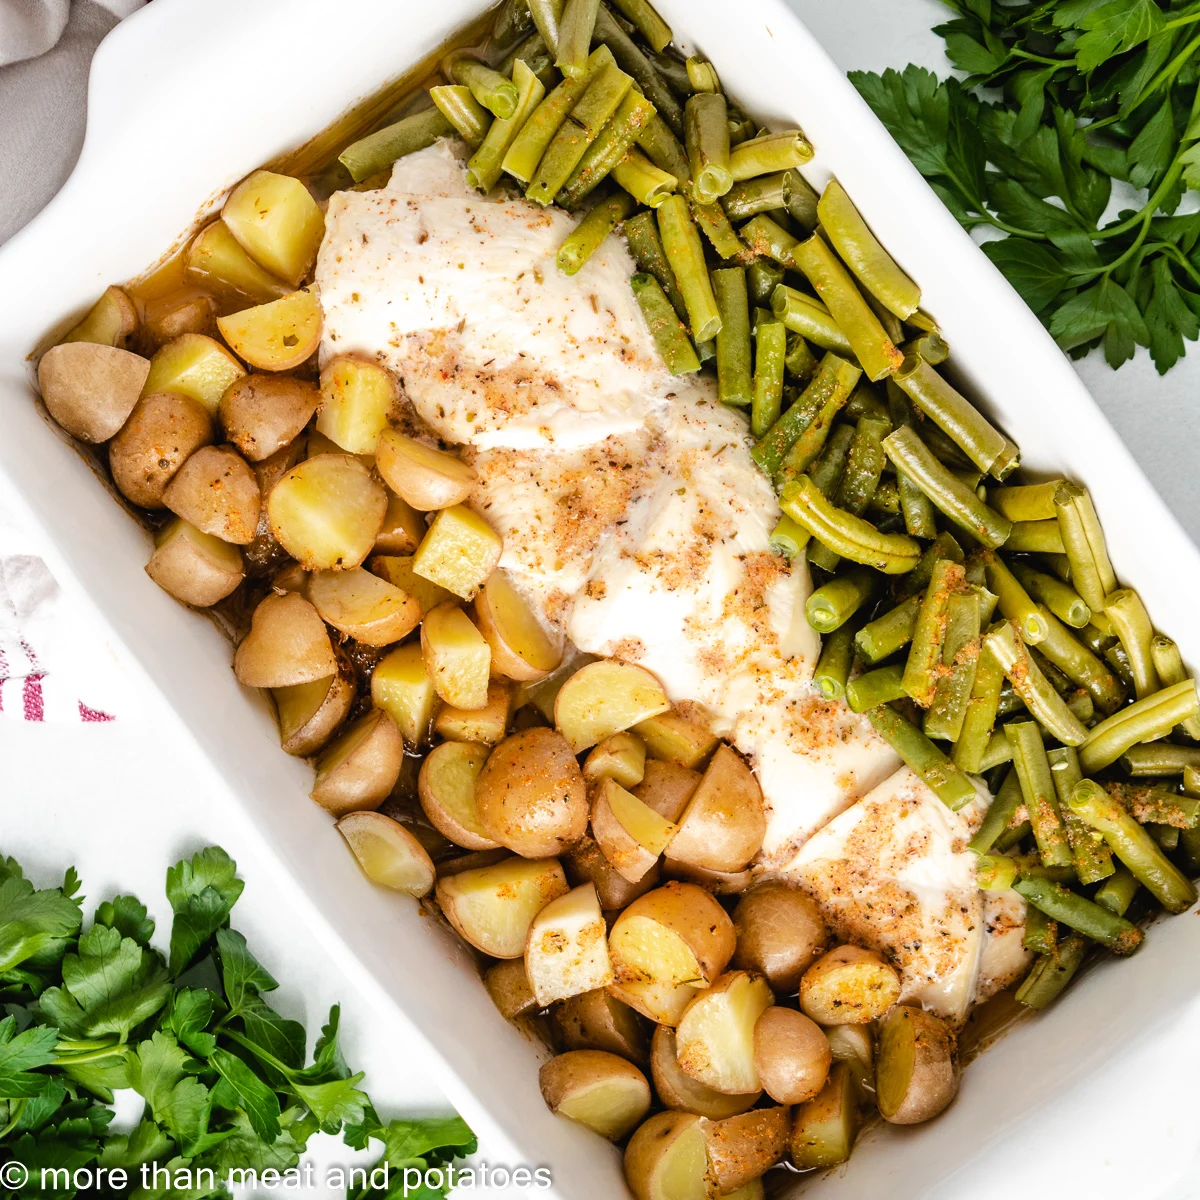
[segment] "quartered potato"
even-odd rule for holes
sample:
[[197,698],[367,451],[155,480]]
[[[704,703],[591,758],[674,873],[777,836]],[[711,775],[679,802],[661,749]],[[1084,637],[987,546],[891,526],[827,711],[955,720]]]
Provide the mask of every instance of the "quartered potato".
[[684,1012],[676,1029],[677,1057],[682,1070],[708,1087],[731,1095],[760,1090],[762,1086],[754,1057],[754,1029],[759,1018],[775,1001],[765,979],[740,971],[733,971],[721,976],[710,988],[699,993]]
[[669,762],[649,759],[645,762],[642,781],[631,789],[635,796],[665,819],[675,824],[680,820],[702,777],[696,772]]
[[750,887],[754,881],[755,875],[751,869],[734,872],[718,872],[680,862],[672,858],[669,852],[663,858],[663,872],[667,877],[697,884],[715,895],[739,895]]
[[660,874],[656,864],[639,882],[632,883],[619,874],[606,858],[595,840],[589,836],[585,836],[565,854],[564,863],[569,877],[574,884],[587,880],[595,884],[602,908],[606,911],[614,911],[622,909],[639,896],[658,885]]
[[316,385],[293,377],[258,374],[240,376],[226,389],[219,401],[218,416],[227,437],[250,462],[261,462],[291,443],[303,430],[316,410],[320,396]]
[[822,1025],[849,1024],[864,1024],[880,1018],[900,997],[900,981],[898,973],[875,952],[851,945],[843,945],[829,951],[805,971],[800,983],[800,1006],[808,1016]]
[[484,985],[497,1008],[508,1021],[536,1010],[538,1006],[529,984],[523,959],[510,959],[496,963],[485,971],[483,978]]
[[445,704],[438,710],[434,725],[434,732],[448,740],[494,745],[505,737],[512,714],[514,687],[509,681],[493,678],[488,683],[486,704],[480,709],[464,709]]
[[255,537],[260,513],[261,499],[258,483],[254,472],[236,450],[228,446],[205,446],[193,453],[174,475],[162,496],[166,507],[204,532],[236,545],[248,545]]
[[267,595],[254,610],[249,631],[238,647],[234,659],[234,671],[240,682],[249,687],[283,688],[328,677],[338,672],[338,664],[325,625],[313,605],[298,593]]
[[454,599],[451,593],[417,574],[413,568],[413,560],[411,556],[390,553],[385,555],[375,555],[369,560],[368,567],[373,573],[397,587],[416,600],[420,606],[423,615],[438,605]]
[[89,443],[105,442],[119,431],[138,402],[150,368],[149,360],[115,346],[80,340],[66,342],[48,350],[38,363],[38,381],[43,400],[52,418],[71,435]]
[[796,1110],[791,1135],[791,1156],[793,1164],[802,1171],[838,1165],[848,1159],[858,1132],[861,1121],[854,1078],[845,1063],[835,1063],[821,1092]]
[[644,1064],[650,1060],[645,1022],[632,1008],[616,998],[604,987],[566,998],[551,1011],[563,1046],[567,1050],[595,1049],[617,1054],[635,1063]]
[[731,872],[745,868],[760,849],[766,829],[766,819],[761,790],[750,768],[736,751],[723,742],[715,753],[679,824],[678,832],[671,843],[671,858],[707,870]]
[[147,302],[139,341],[145,347],[155,351],[167,343],[185,334],[200,334],[211,336],[216,333],[217,304],[213,294],[198,288],[185,288]]
[[690,1113],[669,1110],[652,1116],[635,1131],[625,1150],[624,1169],[626,1181],[637,1200],[710,1200],[716,1193],[708,1162],[706,1145],[700,1117]]
[[689,984],[675,984],[647,980],[643,981],[614,982],[608,989],[613,996],[656,1023],[674,1028],[689,1004],[697,993],[697,988]]
[[369,448],[374,452],[379,472],[389,487],[419,511],[439,510],[462,504],[470,495],[476,479],[475,472],[457,456],[424,444],[393,429],[387,429],[381,425],[376,442]]
[[870,1026],[854,1025],[838,1025],[828,1027],[824,1032],[834,1063],[846,1063],[862,1097],[874,1095],[875,1085],[874,1046]]
[[732,965],[764,975],[773,989],[780,994],[791,994],[797,992],[802,975],[825,950],[831,934],[817,902],[803,891],[779,881],[768,881],[756,886],[742,896],[733,912],[733,921],[737,937],[737,944]]
[[378,884],[419,898],[428,894],[434,888],[435,870],[431,859],[418,840],[400,823],[379,812],[351,812],[339,819],[336,826],[349,845],[367,877]]
[[324,218],[316,202],[300,180],[265,170],[254,172],[231,192],[222,209],[221,220],[250,257],[273,275],[294,287],[298,286],[315,261],[324,231]]
[[185,520],[177,519],[166,526],[155,535],[155,548],[145,569],[151,579],[176,599],[198,608],[209,607],[232,593],[242,581],[244,574],[242,557],[237,548],[196,528]]
[[213,338],[200,333],[185,333],[160,348],[151,359],[150,370],[143,386],[143,396],[158,392],[172,392],[187,396],[201,404],[210,417],[217,415],[220,402],[227,389],[247,373],[228,350]]
[[790,1107],[767,1107],[718,1120],[703,1119],[701,1124],[705,1139],[710,1167],[720,1194],[726,1196],[758,1179],[782,1158],[788,1146],[792,1123]]
[[622,787],[627,789],[636,787],[644,778],[646,751],[645,743],[635,735],[627,732],[619,732],[605,739],[590,752],[583,766],[584,775],[590,782],[609,777]]
[[185,258],[187,274],[194,281],[232,298],[244,297],[256,303],[261,303],[283,296],[290,290],[288,284],[273,276],[250,257],[221,220],[217,220],[197,234],[188,248]]
[[306,288],[286,295],[278,299],[218,319],[218,329],[228,344],[242,359],[261,370],[284,371],[297,367],[312,355],[319,345],[322,328],[322,316],[319,299],[314,289]]
[[651,1092],[645,1077],[639,1069],[625,1059],[599,1050],[576,1050],[559,1055],[543,1065],[539,1074],[539,1082],[546,1104],[556,1114],[573,1120],[606,1138],[616,1141],[628,1134],[645,1116],[651,1106]]
[[[474,851],[439,861],[437,868],[439,878],[448,878],[469,871],[495,866],[510,859],[512,854],[505,848],[498,847],[490,850]],[[524,971],[523,959],[520,967]]]
[[381,434],[388,426],[388,421],[399,401],[399,388],[391,372],[376,363],[348,356],[332,358],[323,368],[320,379],[321,407],[317,418],[316,429],[343,450],[356,454],[374,454]]
[[333,675],[273,690],[279,723],[282,749],[296,757],[306,757],[319,751],[348,716],[355,697],[355,683],[350,669],[339,666],[339,670]]
[[66,334],[63,343],[91,343],[110,347],[125,348],[138,330],[139,321],[136,307],[130,297],[120,288],[110,285],[81,321]]
[[454,603],[443,603],[426,613],[421,626],[421,645],[427,671],[440,698],[447,703],[461,709],[481,709],[487,704],[491,649],[465,613]]
[[426,670],[421,645],[417,642],[411,642],[394,649],[378,663],[371,677],[372,703],[390,714],[410,747],[420,746],[427,741],[437,696],[433,681]]
[[610,933],[610,949],[618,982],[649,981],[673,986],[685,983],[699,988],[711,984],[725,968],[734,950],[733,924],[719,904],[705,890],[690,884],[671,882],[636,899],[620,914]]
[[420,624],[421,612],[418,603],[399,589],[362,568],[338,571],[316,571],[311,575],[308,585],[308,597],[324,621],[339,631],[366,645],[388,645],[399,641]]
[[579,841],[587,829],[588,811],[585,785],[578,765],[562,738],[552,729],[534,728],[510,736],[494,748],[476,784],[476,799],[482,824],[492,838],[528,859],[560,854]]
[[650,717],[635,726],[635,730],[645,743],[649,756],[696,770],[705,764],[718,744],[718,738],[707,729],[672,710]]
[[477,779],[488,757],[488,747],[468,742],[445,742],[434,748],[422,763],[418,781],[418,792],[422,808],[432,825],[448,839],[461,847],[471,850],[493,849],[500,844],[488,835],[480,819],[476,797]]
[[832,1060],[831,1048],[823,1030],[804,1014],[788,1008],[774,1006],[765,1010],[759,1018],[754,1029],[754,1059],[763,1089],[779,1104],[797,1104],[813,1098],[824,1086]]
[[185,395],[168,392],[156,392],[138,401],[125,424],[109,443],[108,454],[113,481],[122,494],[135,505],[151,509],[162,508],[165,488],[185,461],[198,449],[212,442],[212,425],[207,413],[199,403]]
[[525,704],[535,708],[549,725],[554,723],[554,707],[559,691],[572,676],[585,665],[596,660],[593,656],[580,653],[571,648],[570,655],[556,668],[543,678],[522,683],[517,708]]
[[575,888],[549,904],[538,913],[530,927],[525,953],[525,964],[531,987],[540,1007],[604,987],[612,982],[613,975],[606,939],[606,927],[594,886],[589,883]]
[[498,564],[503,548],[502,539],[481,516],[463,506],[459,505],[439,511],[414,555],[413,569],[419,575],[467,601],[471,601]]
[[396,782],[404,759],[404,742],[399,730],[386,712],[374,708],[347,729],[322,753],[316,764],[316,777],[311,796],[318,803],[336,816],[352,812],[377,808],[390,793]]
[[545,630],[530,606],[515,588],[503,571],[495,570],[488,578],[474,602],[477,624],[492,649],[493,671],[523,683],[540,680],[560,665],[562,654],[558,641]]
[[951,1103],[958,1089],[959,1068],[955,1035],[948,1024],[934,1014],[914,1006],[898,1005],[880,1023],[876,1076],[876,1097],[880,1113],[887,1121],[896,1124],[914,1124],[934,1118]]
[[415,551],[426,531],[426,526],[422,515],[398,495],[389,491],[387,507],[383,523],[373,547],[375,553],[381,555],[410,555]]
[[630,882],[638,883],[657,862],[660,855],[675,835],[676,826],[667,821],[610,777],[603,777],[595,791],[592,806],[592,834],[605,856],[615,869]]
[[667,697],[653,675],[639,667],[610,660],[601,660],[584,666],[567,680],[559,691],[555,701],[554,721],[576,754],[615,734],[670,708]]
[[512,857],[496,865],[465,871],[439,879],[436,888],[437,901],[443,913],[463,939],[491,957],[516,960],[524,954],[529,929],[536,915],[549,903],[569,891],[561,866],[555,859],[532,860]]
[[740,1114],[752,1108],[762,1094],[759,1090],[740,1095],[722,1093],[706,1086],[686,1073],[678,1063],[675,1028],[660,1024],[655,1030],[652,1041],[650,1066],[656,1091],[662,1103],[669,1108],[693,1113],[717,1121]]
[[327,454],[305,460],[289,470],[270,491],[266,501],[272,534],[289,554],[309,570],[347,569],[359,566],[371,550],[383,520],[387,502],[386,493],[359,460],[348,454]]

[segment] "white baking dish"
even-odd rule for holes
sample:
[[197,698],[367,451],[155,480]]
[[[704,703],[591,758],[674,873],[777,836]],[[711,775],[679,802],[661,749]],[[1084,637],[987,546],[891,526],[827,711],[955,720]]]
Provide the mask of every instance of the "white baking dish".
[[[193,225],[197,209],[258,164],[308,138],[356,100],[425,55],[478,10],[478,0],[419,4],[378,0],[157,0],[107,38],[92,67],[87,140],[74,175],[46,211],[0,253],[0,468],[45,532],[57,578],[85,598],[142,671],[144,684],[174,715],[182,749],[208,758],[277,853],[291,886],[279,898],[320,931],[350,975],[421,1030],[445,1065],[442,1085],[498,1159],[553,1166],[558,1195],[577,1200],[623,1195],[617,1156],[597,1139],[547,1113],[537,1089],[535,1050],[498,1016],[477,980],[467,955],[409,902],[366,883],[323,812],[307,800],[310,769],[279,752],[275,726],[258,697],[238,688],[229,670],[230,648],[208,621],[178,606],[144,576],[149,539],[107,496],[77,453],[43,421],[34,403],[27,356],[47,331],[85,308],[107,284],[139,274]],[[825,54],[779,0],[661,0],[661,10],[687,41],[715,59],[725,83],[759,118],[802,124],[818,150],[811,177],[838,174],[884,242],[924,288],[926,306],[941,322],[963,377],[1022,446],[1027,467],[1081,479],[1093,489],[1120,575],[1139,586],[1157,622],[1178,639],[1189,661],[1200,661],[1200,640],[1190,599],[1200,593],[1200,559],[1039,324],[945,210]],[[1106,962],[1043,1019],[1025,1024],[968,1069],[959,1099],[946,1115],[917,1131],[878,1130],[864,1139],[847,1169],[818,1184],[823,1196],[966,1196],[1013,1152],[1024,1125],[1114,1055],[1133,1055],[1150,1019],[1177,1016],[1200,988],[1196,922],[1182,918],[1158,925],[1133,963]]]

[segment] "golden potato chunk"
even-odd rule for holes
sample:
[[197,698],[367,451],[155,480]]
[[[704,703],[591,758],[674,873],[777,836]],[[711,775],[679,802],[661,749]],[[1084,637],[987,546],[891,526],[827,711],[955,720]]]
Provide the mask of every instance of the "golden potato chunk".
[[185,333],[161,347],[150,361],[150,369],[143,386],[142,396],[163,392],[171,392],[187,396],[201,404],[209,416],[216,416],[223,395],[235,382],[245,376],[245,370],[229,351],[213,338],[199,333]]
[[461,709],[482,709],[487,702],[490,661],[490,649],[467,615],[454,603],[443,603],[426,613],[421,628],[421,644],[427,671],[440,698],[447,703]]
[[426,526],[422,515],[399,496],[389,490],[387,507],[383,523],[373,547],[375,553],[381,555],[411,555],[417,548],[426,531]]
[[348,636],[367,645],[389,645],[399,641],[420,624],[421,612],[418,603],[399,589],[360,567],[341,571],[316,571],[311,575],[308,585],[308,597],[326,622]]
[[763,1088],[772,1099],[781,1104],[797,1104],[813,1098],[824,1086],[832,1060],[830,1045],[820,1027],[804,1014],[788,1008],[773,1006],[762,1013],[754,1029],[754,1059]]
[[246,298],[256,303],[261,303],[283,296],[290,290],[288,284],[274,277],[250,257],[222,221],[218,219],[197,234],[188,248],[185,257],[186,271],[189,278],[232,299]]
[[422,650],[419,642],[411,642],[393,650],[378,663],[371,677],[372,703],[390,714],[410,747],[417,747],[427,742],[437,696],[433,681],[426,670]]
[[326,627],[313,605],[298,593],[266,595],[253,612],[250,629],[237,648],[234,659],[234,672],[240,682],[249,687],[281,688],[325,678],[337,673],[338,665]]
[[532,860],[514,857],[495,865],[465,871],[437,880],[436,897],[442,912],[464,940],[491,957],[516,960],[524,954],[529,928],[542,908],[569,890],[562,869],[556,859]]
[[128,295],[119,287],[109,286],[81,321],[69,331],[63,339],[63,343],[91,343],[110,347],[125,348],[138,330],[139,321],[136,307]]
[[555,700],[554,721],[576,754],[611,736],[669,708],[669,702],[659,683],[650,673],[639,667],[610,660],[603,660],[585,665],[564,683]]
[[849,1069],[861,1096],[869,1096],[875,1089],[874,1045],[870,1026],[858,1025],[836,1025],[826,1028],[824,1032],[834,1063],[845,1063]]
[[508,1021],[536,1010],[538,1006],[529,984],[523,960],[519,959],[510,959],[499,962],[488,968],[483,977],[484,985],[497,1008]]
[[319,751],[348,716],[355,697],[355,687],[352,673],[339,665],[339,670],[331,676],[273,690],[280,729],[281,745],[285,752],[298,757],[306,757]]
[[232,593],[244,578],[243,558],[236,547],[197,529],[184,520],[176,519],[158,532],[155,539],[155,548],[145,569],[150,578],[171,595],[184,603],[200,608],[209,607]]
[[418,792],[421,805],[431,824],[449,840],[466,849],[473,850],[494,849],[498,842],[489,837],[480,819],[476,797],[477,782],[488,756],[488,747],[468,742],[445,742],[433,749],[421,765],[418,781]]
[[299,179],[264,170],[254,172],[232,190],[222,209],[221,218],[228,230],[253,260],[273,275],[296,288],[314,264],[324,231],[324,218],[319,206]]
[[791,1135],[791,1159],[796,1168],[807,1170],[833,1166],[848,1160],[861,1123],[856,1086],[853,1077],[844,1063],[835,1063],[821,1092],[796,1110]]
[[546,1104],[556,1114],[570,1119],[613,1141],[622,1139],[644,1118],[651,1105],[651,1092],[645,1077],[638,1068],[623,1058],[597,1050],[577,1050],[558,1055],[541,1067],[539,1081]]
[[788,1146],[792,1123],[790,1109],[785,1106],[758,1109],[718,1120],[703,1119],[701,1125],[705,1139],[710,1167],[720,1195],[728,1195],[758,1179],[783,1158]]
[[881,1022],[876,1073],[876,1098],[881,1116],[892,1124],[914,1124],[928,1120],[942,1112],[953,1100],[958,1089],[959,1073],[956,1039],[951,1026],[934,1014],[914,1006],[896,1005]]
[[669,878],[695,883],[716,895],[739,895],[750,887],[754,881],[754,872],[748,868],[742,871],[732,872],[718,872],[677,861],[668,853],[663,860],[663,873]]
[[378,469],[388,486],[415,508],[421,511],[439,510],[462,504],[470,495],[476,479],[475,472],[456,455],[435,448],[381,425],[371,449],[375,455]]
[[671,858],[707,870],[730,872],[744,869],[759,851],[766,829],[766,819],[761,790],[750,768],[736,751],[723,742],[714,755],[679,824],[678,832],[671,843]]
[[377,808],[391,792],[398,778],[404,757],[404,740],[397,727],[385,711],[374,709],[354,723],[331,744],[318,760],[316,777],[311,797],[335,816]]
[[146,301],[144,318],[139,342],[144,349],[154,353],[164,345],[185,334],[200,334],[212,337],[216,332],[217,303],[213,294],[198,288],[184,288],[175,290],[165,296]]
[[552,1010],[563,1048],[568,1050],[595,1049],[617,1054],[635,1063],[645,1064],[649,1057],[646,1023],[633,1009],[611,995],[605,987],[566,998]]
[[697,988],[689,984],[673,984],[647,981],[614,982],[609,988],[610,994],[642,1015],[659,1024],[674,1028],[688,1005],[697,993]]
[[108,454],[113,481],[122,494],[135,505],[151,509],[161,508],[166,487],[185,461],[196,451],[212,442],[212,424],[203,407],[185,395],[167,392],[149,394],[138,401],[124,426],[109,443]]
[[900,981],[898,973],[875,952],[851,945],[842,945],[826,953],[804,972],[800,986],[800,1005],[805,1014],[822,1025],[863,1024],[879,1019],[900,997]]
[[706,1086],[683,1071],[678,1062],[675,1029],[667,1025],[660,1025],[655,1029],[652,1041],[650,1065],[655,1088],[662,1103],[669,1108],[693,1113],[717,1121],[745,1112],[753,1107],[762,1093],[758,1090],[740,1095],[722,1093]]
[[378,812],[358,811],[341,817],[335,825],[350,847],[366,876],[375,883],[419,898],[428,894],[434,888],[435,870],[429,855],[417,839],[400,823]]
[[312,355],[319,345],[322,329],[322,313],[316,290],[305,288],[277,299],[218,319],[218,328],[223,338],[242,359],[261,370],[284,371],[297,367]]
[[639,881],[632,883],[619,874],[608,861],[593,837],[585,836],[565,854],[564,863],[569,877],[574,885],[588,880],[595,884],[602,908],[607,911],[620,910],[658,884],[660,875],[657,864]]
[[514,693],[513,685],[509,681],[493,678],[488,683],[486,704],[481,708],[472,710],[446,705],[440,708],[435,719],[434,730],[439,736],[451,740],[495,745],[505,737],[511,717]]
[[703,766],[717,747],[718,738],[707,729],[672,710],[650,717],[635,726],[635,730],[645,743],[649,756],[695,770]]
[[530,606],[512,584],[504,572],[497,569],[489,576],[474,602],[477,624],[492,649],[493,670],[509,678],[523,683],[543,679],[561,663],[562,653],[559,641],[545,630]]
[[635,1131],[625,1150],[624,1167],[625,1178],[636,1200],[708,1200],[715,1195],[715,1184],[710,1171],[700,1117],[690,1113],[668,1111],[652,1116]]
[[81,340],[63,343],[48,350],[38,363],[38,381],[43,400],[51,417],[72,436],[93,444],[106,441],[120,430],[138,402],[150,368],[149,360],[120,348]]
[[440,510],[413,557],[413,569],[420,576],[442,587],[464,600],[471,601],[498,564],[503,548],[502,539],[483,518],[460,505]]
[[374,454],[377,443],[399,401],[399,390],[395,378],[386,368],[363,359],[344,356],[331,359],[321,372],[321,405],[316,424],[317,431],[330,439],[341,449],[354,454]]
[[372,572],[400,589],[417,601],[423,616],[437,606],[453,599],[453,594],[415,573],[412,557],[399,554],[375,555],[369,560],[368,567]]
[[676,827],[623,788],[612,778],[604,777],[595,791],[592,807],[592,827],[593,835],[605,856],[617,871],[630,881],[636,883],[656,864],[659,856],[675,835]]
[[754,1056],[754,1028],[761,1014],[775,1002],[765,979],[736,970],[722,976],[708,989],[699,993],[684,1012],[677,1027],[677,1053],[680,1066],[688,1074],[715,1090],[731,1094],[742,1094],[762,1088]]
[[669,762],[647,759],[644,765],[643,780],[631,790],[635,796],[665,819],[677,824],[684,812],[702,777],[696,772]]
[[530,927],[525,953],[525,964],[531,987],[540,1006],[545,1007],[557,1001],[607,986],[614,979],[606,939],[606,927],[594,886],[587,882],[550,903],[538,913]]
[[228,438],[251,463],[263,461],[294,441],[303,430],[315,412],[319,401],[319,391],[313,383],[288,376],[256,374],[239,376],[226,390],[219,400],[218,416]]
[[258,526],[261,498],[256,476],[244,459],[230,446],[205,446],[193,453],[173,476],[163,493],[163,501],[166,507],[204,532],[236,545],[244,545],[253,541]]
[[594,748],[589,754],[583,766],[585,778],[593,782],[609,777],[625,789],[635,788],[644,778],[646,750],[645,745],[636,735],[624,731],[612,735]]
[[733,965],[764,975],[774,990],[782,994],[796,993],[804,973],[825,950],[830,939],[830,931],[817,903],[806,892],[778,881],[769,881],[758,885],[742,897],[733,911],[733,921],[737,937],[737,946],[733,958]]

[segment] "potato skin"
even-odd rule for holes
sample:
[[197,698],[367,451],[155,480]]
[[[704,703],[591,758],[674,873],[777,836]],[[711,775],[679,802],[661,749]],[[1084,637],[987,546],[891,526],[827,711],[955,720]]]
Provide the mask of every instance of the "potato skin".
[[737,946],[732,961],[732,965],[764,975],[776,993],[787,994],[795,993],[806,970],[826,948],[831,933],[817,903],[807,893],[781,882],[770,881],[758,885],[744,894],[733,911],[733,921],[737,937]]
[[896,1005],[880,1025],[876,1072],[876,1096],[881,1115],[892,1124],[914,1124],[928,1120],[942,1112],[953,1100],[958,1090],[959,1072],[956,1038],[949,1025],[934,1014],[913,1006]]
[[762,1093],[726,1094],[712,1089],[692,1078],[679,1067],[674,1029],[665,1025],[658,1025],[652,1036],[650,1066],[655,1087],[661,1102],[669,1108],[694,1113],[713,1120],[718,1120],[737,1115],[753,1107]]
[[260,462],[291,443],[305,427],[315,412],[320,399],[319,389],[314,383],[288,376],[255,373],[241,377],[228,387],[219,402],[219,418],[228,438],[250,462]]
[[155,509],[163,507],[163,494],[169,482],[191,454],[213,441],[212,423],[203,406],[193,399],[178,393],[161,392],[149,395],[138,402],[125,424],[109,444],[109,462],[114,482],[123,495],[133,503],[145,508]]
[[588,817],[586,789],[582,773],[565,740],[553,729],[537,728],[519,732],[502,741],[492,752],[476,783],[476,800],[482,824],[493,839],[525,858],[555,857],[578,842],[586,832]]
[[648,758],[644,765],[644,773],[641,782],[631,790],[644,803],[669,821],[677,824],[701,780],[699,773],[673,763]]
[[660,881],[660,872],[657,866],[649,871],[638,883],[631,883],[625,879],[612,867],[592,837],[584,836],[564,857],[566,872],[573,885],[590,880],[596,887],[602,908],[606,911],[621,910],[634,900],[657,886]]
[[601,1050],[620,1055],[639,1065],[646,1065],[650,1059],[645,1019],[640,1014],[602,988],[566,998],[551,1010],[564,1048],[568,1050],[589,1049]]
[[[656,1170],[663,1154],[680,1136],[686,1136],[702,1119],[694,1114],[669,1110],[650,1117],[633,1134],[626,1147],[624,1159],[624,1170],[626,1181],[637,1200],[661,1200],[661,1191],[654,1186]],[[709,1193],[703,1189],[703,1177],[697,1181],[701,1189],[696,1193],[697,1199]]]
[[[310,795],[315,801],[334,815],[339,817],[352,812],[377,809],[388,796],[397,780],[404,756],[404,743],[402,735],[388,714],[379,710],[373,710],[352,726],[325,753],[317,765],[317,775]],[[349,740],[359,735],[361,739],[344,757],[339,754],[344,739]]]
[[702,1124],[711,1168],[715,1176],[717,1188],[722,1195],[732,1192],[759,1178],[771,1167],[781,1160],[788,1145],[791,1128],[791,1112],[788,1106],[757,1109],[718,1121],[704,1120]]
[[875,952],[851,945],[842,945],[819,958],[805,973],[800,984],[800,1005],[805,1014],[822,1025],[847,1024],[864,1024],[882,1017],[899,998],[900,982],[897,972]]
[[193,453],[176,473],[164,491],[163,500],[168,508],[206,533],[237,545],[248,545],[255,537],[260,513],[261,497],[255,473],[235,449],[229,446],[205,446]]
[[670,847],[671,857],[679,862],[718,872],[736,872],[746,867],[760,849],[766,829],[766,820],[761,789],[752,771],[736,751],[723,742],[717,749],[680,822],[680,828]]
[[122,348],[81,341],[69,341],[51,348],[43,355],[38,366],[38,382],[46,408],[55,421],[71,435],[91,443],[100,443],[114,436],[126,421],[136,404],[150,368],[149,361]]
[[754,1029],[754,1058],[764,1090],[778,1103],[791,1105],[804,1102],[819,1093],[828,1075],[832,1059],[830,1046],[821,1028],[804,1014],[788,1008],[773,1005],[759,1017]]

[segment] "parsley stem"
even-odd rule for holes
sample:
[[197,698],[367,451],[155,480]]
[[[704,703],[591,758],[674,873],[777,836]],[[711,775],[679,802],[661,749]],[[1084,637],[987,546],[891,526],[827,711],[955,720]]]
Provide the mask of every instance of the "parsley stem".
[[1094,240],[1106,240],[1124,233],[1153,217],[1163,199],[1176,184],[1182,172],[1181,150],[1164,176],[1158,187],[1141,209],[1126,220],[1097,231],[1092,235]]
[[128,1053],[130,1047],[114,1044],[87,1052],[56,1055],[53,1061],[53,1065],[60,1066],[71,1066],[116,1056],[125,1057]]
[[1016,47],[1009,47],[1008,52],[1011,57],[1019,58],[1024,60],[1057,67],[1070,67],[1074,65],[1074,58],[1059,59],[1047,57],[1022,50]]

